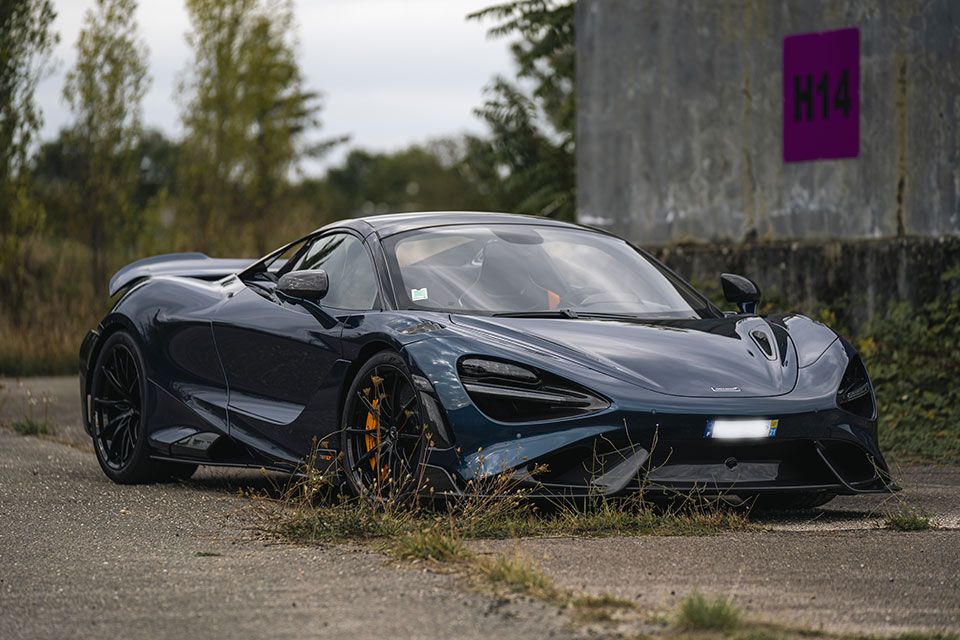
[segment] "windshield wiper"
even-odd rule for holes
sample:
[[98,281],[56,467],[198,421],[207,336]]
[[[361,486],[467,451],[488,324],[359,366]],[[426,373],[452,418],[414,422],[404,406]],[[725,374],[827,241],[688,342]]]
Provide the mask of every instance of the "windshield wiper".
[[491,315],[495,317],[534,318],[552,318],[575,319],[579,317],[577,313],[569,309],[560,309],[558,310],[524,311],[495,313]]

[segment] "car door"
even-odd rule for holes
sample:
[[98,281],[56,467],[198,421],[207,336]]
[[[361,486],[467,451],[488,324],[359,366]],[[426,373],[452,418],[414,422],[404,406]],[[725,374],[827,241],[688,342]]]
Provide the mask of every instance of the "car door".
[[[230,436],[271,452],[279,459],[300,460],[310,452],[313,439],[336,429],[339,385],[348,363],[342,360],[340,340],[343,319],[358,310],[369,310],[379,303],[378,289],[369,254],[361,238],[343,231],[324,234],[311,239],[281,271],[271,277],[239,278],[233,295],[223,306],[214,321],[214,333],[228,387]],[[329,274],[330,290],[319,304],[295,299],[276,292],[276,277],[286,271],[323,268]]]

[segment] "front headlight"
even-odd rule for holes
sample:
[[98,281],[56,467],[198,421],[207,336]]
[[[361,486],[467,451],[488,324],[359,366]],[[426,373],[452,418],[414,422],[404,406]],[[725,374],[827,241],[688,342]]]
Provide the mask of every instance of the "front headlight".
[[849,360],[837,392],[836,399],[839,407],[854,414],[871,419],[875,417],[875,405],[870,381],[865,367],[861,359],[854,349],[844,341],[844,344]]
[[576,384],[554,375],[517,364],[477,357],[468,357],[460,361],[458,368],[462,383],[471,399],[481,411],[492,419],[503,422],[534,422],[578,416],[599,411],[608,407],[610,403]]

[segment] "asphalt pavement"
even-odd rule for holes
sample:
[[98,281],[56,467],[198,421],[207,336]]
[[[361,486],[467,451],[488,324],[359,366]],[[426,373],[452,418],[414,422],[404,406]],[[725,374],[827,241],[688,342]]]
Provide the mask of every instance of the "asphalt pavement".
[[[46,415],[58,428],[43,440],[0,428],[0,638],[84,638],[114,635],[127,638],[301,637],[406,638],[575,637],[587,632],[549,606],[528,599],[504,600],[470,591],[460,579],[397,563],[361,547],[280,544],[257,534],[249,500],[236,495],[237,487],[266,488],[270,480],[255,472],[230,472],[202,469],[190,483],[118,487],[103,477],[80,425],[75,377],[0,381],[0,423],[21,418],[31,405],[25,399],[47,396]],[[760,530],[701,537],[554,538],[473,543],[481,552],[522,552],[537,562],[549,577],[562,586],[633,599],[651,612],[668,613],[693,590],[730,597],[753,618],[832,632],[891,635],[908,631],[960,631],[960,467],[904,467],[896,470],[904,491],[896,497],[839,498],[824,508],[791,515],[756,517]],[[883,528],[884,515],[908,506],[926,512],[938,529],[903,533]],[[42,399],[31,410],[44,410]]]
[[176,639],[191,638],[373,638],[565,638],[573,635],[565,620],[549,607],[531,600],[503,601],[462,588],[457,578],[399,565],[375,553],[347,546],[299,546],[269,542],[250,530],[245,510],[251,503],[229,492],[234,483],[257,487],[265,481],[255,474],[202,474],[188,484],[116,486],[104,477],[91,452],[0,429],[0,639],[126,638]]

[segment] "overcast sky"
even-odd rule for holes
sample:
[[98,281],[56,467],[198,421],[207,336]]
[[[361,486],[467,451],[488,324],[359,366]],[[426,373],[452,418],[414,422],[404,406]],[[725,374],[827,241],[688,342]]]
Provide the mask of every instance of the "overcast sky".
[[[486,38],[487,25],[464,19],[469,12],[497,3],[493,0],[295,0],[299,25],[300,57],[308,87],[324,93],[323,136],[352,134],[351,145],[380,150],[394,149],[437,136],[484,129],[471,110],[482,103],[482,89],[496,73],[510,73],[512,68],[506,40]],[[191,57],[183,37],[189,26],[182,0],[140,0],[138,22],[149,49],[149,66],[153,81],[144,103],[144,123],[176,136],[180,133],[179,107],[173,96],[176,83]],[[85,11],[95,4],[93,0],[54,0],[58,15],[55,26],[62,39],[54,55],[59,64],[55,72],[39,86],[36,97],[45,119],[42,138],[51,138],[71,117],[61,97],[64,76],[75,60],[75,46]]]

